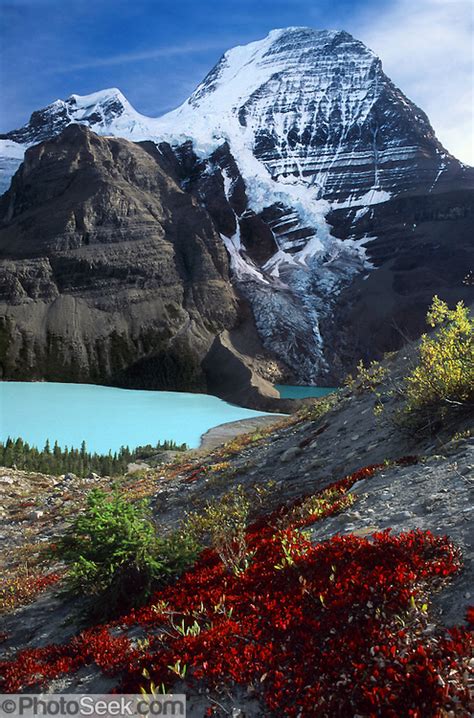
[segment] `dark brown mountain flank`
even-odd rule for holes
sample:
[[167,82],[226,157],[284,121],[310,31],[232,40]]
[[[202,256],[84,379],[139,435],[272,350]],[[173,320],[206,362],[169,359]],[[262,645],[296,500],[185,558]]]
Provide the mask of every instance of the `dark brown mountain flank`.
[[468,306],[474,304],[474,283],[472,275],[474,264],[474,191],[458,189],[453,185],[453,191],[437,194],[402,196],[370,208],[358,218],[356,209],[334,211],[328,217],[334,233],[341,237],[364,241],[368,237],[366,248],[370,269],[356,277],[338,296],[331,314],[321,323],[321,330],[329,347],[331,371],[336,384],[358,360],[380,359],[384,353],[400,349],[407,341],[418,338],[427,328],[425,317],[434,295],[438,295],[452,306],[462,300]]
[[[32,151],[3,204],[4,229],[0,250],[23,263],[5,271],[7,304],[55,290],[62,297],[84,300],[102,308],[96,329],[100,338],[111,335],[109,323],[102,327],[103,307],[117,297],[117,348],[106,350],[106,360],[94,346],[80,353],[80,376],[135,385],[206,388],[242,402],[247,389],[235,392],[235,375],[246,385],[258,383],[255,372],[275,379],[282,370],[290,383],[336,385],[361,359],[377,358],[425,330],[425,315],[435,293],[449,302],[474,302],[472,279],[465,281],[474,264],[474,170],[453,157],[437,138],[428,117],[391,82],[374,52],[346,32],[293,27],[271,31],[265,39],[228,50],[183,105],[157,119],[137,113],[117,87],[57,101],[34,113],[26,126],[0,136],[0,189],[7,186],[27,147],[59,136],[61,140]],[[44,301],[37,300],[42,309],[34,328],[28,329],[31,312],[15,322],[27,339],[15,342],[15,358],[8,357],[4,376],[45,375],[62,378],[64,361],[58,368],[56,349],[43,357],[52,319],[42,326]],[[107,138],[100,159],[84,148],[79,165],[63,143],[73,141],[67,128],[76,122],[105,137],[122,137],[139,144],[136,148]],[[53,335],[71,335],[63,320],[72,310],[56,312]],[[160,309],[145,310],[159,285]],[[95,315],[91,316],[90,335],[96,341]],[[30,174],[36,161],[42,172]],[[67,373],[79,372],[75,361]],[[39,348],[30,348],[37,333]],[[190,348],[197,364],[187,360]],[[127,145],[129,160],[121,157]]]
[[[137,387],[188,390],[206,390],[213,387],[213,367],[208,361],[204,370],[201,363],[225,329],[226,345],[232,347],[232,331],[244,332],[260,349],[249,311],[237,297],[230,282],[227,252],[210,216],[191,194],[183,192],[174,176],[170,155],[150,143],[136,144],[117,138],[100,138],[84,126],[70,125],[57,137],[29,149],[7,193],[0,200],[0,364],[3,378],[101,382]],[[238,391],[251,405],[259,392],[253,370],[254,364],[241,350],[236,360],[240,366]]]

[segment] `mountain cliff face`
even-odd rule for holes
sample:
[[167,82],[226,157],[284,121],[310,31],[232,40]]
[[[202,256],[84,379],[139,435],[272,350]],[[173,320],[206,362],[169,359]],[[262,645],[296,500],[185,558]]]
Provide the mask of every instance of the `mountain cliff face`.
[[464,173],[459,163],[447,153],[437,139],[426,115],[403,95],[383,72],[380,58],[346,32],[315,31],[304,27],[272,31],[265,40],[229,50],[186,102],[159,122],[158,127],[172,135],[192,135],[199,147],[225,137],[239,160],[248,149],[264,165],[273,180],[310,187],[313,197],[355,201],[386,198],[389,194],[412,190],[429,190],[435,186],[445,185]]
[[[306,27],[272,31],[265,39],[228,51],[184,104],[157,120],[138,114],[118,90],[107,90],[83,97],[74,95],[33,114],[27,126],[0,137],[0,167],[5,181],[21,160],[24,148],[63,132],[72,122],[86,125],[99,135],[113,135],[148,144],[148,156],[155,153],[193,207],[206,214],[221,250],[226,248],[234,290],[251,308],[262,346],[288,366],[295,381],[336,383],[361,355],[369,357],[400,346],[406,337],[419,335],[427,305],[436,291],[449,300],[472,299],[472,288],[462,283],[474,256],[469,234],[472,230],[474,171],[456,160],[439,143],[426,115],[403,95],[384,74],[380,60],[368,48],[345,32],[314,31]],[[7,247],[28,242],[23,238],[13,241],[13,230],[7,230]],[[19,202],[26,187],[11,188]],[[231,327],[227,316],[218,327]]]
[[227,253],[209,215],[193,198],[179,188],[166,157],[150,143],[139,146],[120,139],[103,139],[80,125],[71,125],[58,137],[29,149],[9,191],[0,199],[0,293],[3,375],[7,378],[31,378],[111,382],[129,386],[177,389],[206,390],[212,380],[212,368],[207,377],[201,365],[219,333],[249,322],[245,310],[230,284]]
[[12,143],[29,146],[58,134],[70,123],[84,123],[99,134],[111,134],[137,141],[170,139],[174,145],[191,139],[202,157],[227,140],[241,164],[254,158],[260,161],[274,180],[312,187],[315,196],[366,203],[408,190],[431,191],[463,179],[466,169],[443,148],[437,139],[426,115],[397,89],[383,71],[380,59],[362,43],[344,31],[332,32],[295,27],[272,31],[264,40],[228,50],[183,106],[159,119],[149,118],[137,113],[118,89],[105,90],[86,96],[72,95],[32,114],[27,126],[0,136],[13,155]]

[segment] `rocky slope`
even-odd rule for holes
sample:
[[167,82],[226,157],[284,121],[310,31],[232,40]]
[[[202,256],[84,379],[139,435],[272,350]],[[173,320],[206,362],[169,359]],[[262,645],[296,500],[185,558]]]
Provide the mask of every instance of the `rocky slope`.
[[[437,630],[437,625],[462,625],[467,606],[472,603],[472,587],[474,579],[472,505],[474,485],[474,444],[471,418],[465,415],[451,418],[434,438],[405,433],[393,423],[393,415],[400,407],[399,393],[385,394],[383,415],[374,416],[375,397],[372,392],[344,389],[333,407],[319,418],[299,417],[204,453],[192,453],[183,464],[162,467],[123,479],[122,488],[132,496],[150,496],[155,517],[161,526],[175,526],[190,507],[199,511],[208,499],[214,499],[240,483],[248,491],[271,486],[258,513],[316,492],[364,467],[387,462],[386,467],[351,486],[356,503],[340,513],[310,524],[311,540],[321,546],[336,535],[364,538],[389,527],[395,535],[413,529],[430,530],[436,535],[448,535],[462,551],[464,569],[430,599],[424,629],[427,637]],[[4,559],[13,575],[21,563],[25,540],[36,545],[54,540],[81,505],[92,482],[68,477],[52,478],[3,469],[0,484],[3,488],[5,511],[2,526],[5,542]],[[48,591],[35,602],[4,617],[0,629],[7,634],[3,646],[3,656],[12,656],[20,646],[39,647],[69,641],[78,629],[77,607]],[[258,701],[258,690],[245,691],[229,684],[221,692],[205,691],[201,683],[178,684],[188,695],[190,715],[199,716],[217,702],[217,716],[237,709],[250,716],[269,715]],[[98,692],[111,690],[115,682],[92,662],[49,683],[49,690]],[[412,364],[414,347],[388,360],[386,386],[377,387],[384,395]],[[115,636],[128,632],[132,640],[147,638],[144,628],[129,628],[121,621],[111,629]],[[388,463],[410,454],[417,462],[403,466]],[[95,480],[108,488],[110,478]],[[410,630],[410,618],[406,617],[405,632]]]
[[71,123],[85,124],[97,133],[153,142],[168,163],[174,178],[208,212],[228,252],[233,286],[250,306],[262,345],[289,368],[295,382],[332,384],[339,381],[361,356],[379,356],[384,350],[398,348],[405,337],[419,334],[430,298],[437,292],[447,300],[472,299],[472,288],[462,282],[474,259],[469,234],[474,230],[473,207],[474,170],[455,159],[440,145],[426,115],[393,85],[373,52],[347,33],[292,27],[271,32],[265,39],[227,51],[187,101],[163,118],[148,118],[137,112],[116,88],[85,96],[73,95],[34,113],[26,126],[1,136],[1,165],[5,182],[21,160],[24,148],[62,132]]
[[[152,144],[139,146],[122,139],[102,139],[83,126],[71,125],[58,137],[30,149],[8,192],[0,199],[0,213],[2,370],[4,378],[24,378],[115,383],[128,386],[199,390],[213,388],[213,366],[206,373],[201,365],[219,333],[246,325],[246,334],[258,344],[250,313],[237,296],[230,283],[226,250],[208,213],[189,194],[182,191],[164,155]],[[245,401],[252,401],[250,381],[254,369],[247,367],[244,347],[236,360],[235,386],[245,393]]]
[[331,350],[332,359],[330,373],[336,383],[358,355],[366,360],[400,348],[408,341],[416,338],[426,330],[424,314],[436,293],[452,306],[461,300],[468,306],[474,304],[474,288],[469,273],[474,261],[474,246],[472,240],[474,225],[474,193],[467,189],[437,194],[400,197],[368,209],[358,214],[358,210],[342,209],[331,212],[328,218],[338,235],[366,243],[368,268],[342,289],[331,313],[322,319],[321,332]]

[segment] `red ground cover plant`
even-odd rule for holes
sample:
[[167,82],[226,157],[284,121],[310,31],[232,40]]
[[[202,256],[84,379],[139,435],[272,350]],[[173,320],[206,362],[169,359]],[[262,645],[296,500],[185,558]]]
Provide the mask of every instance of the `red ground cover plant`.
[[[339,536],[313,546],[295,526],[276,529],[274,520],[290,510],[286,507],[248,529],[248,544],[253,556],[249,568],[238,577],[228,572],[212,550],[205,550],[195,567],[155,596],[152,602],[112,623],[87,630],[64,645],[21,651],[14,660],[1,663],[3,692],[18,691],[75,671],[83,665],[95,663],[106,673],[120,677],[120,691],[135,692],[148,683],[143,674],[169,689],[183,673],[191,691],[193,681],[205,681],[214,689],[234,683],[253,687],[269,716],[367,716],[426,718],[445,715],[450,709],[456,716],[469,715],[468,697],[464,676],[473,645],[468,629],[435,627],[427,618],[427,596],[461,568],[461,554],[446,537],[433,536],[430,532],[412,531],[394,537],[388,530],[369,537]],[[344,493],[356,481],[381,467],[369,467],[332,486]],[[127,631],[140,627],[146,641],[129,640]]]
[[37,595],[60,580],[60,574],[56,573],[50,573],[45,575],[34,574],[32,575],[21,575],[6,579],[0,586],[0,613],[12,610],[22,605],[29,603],[35,599]]

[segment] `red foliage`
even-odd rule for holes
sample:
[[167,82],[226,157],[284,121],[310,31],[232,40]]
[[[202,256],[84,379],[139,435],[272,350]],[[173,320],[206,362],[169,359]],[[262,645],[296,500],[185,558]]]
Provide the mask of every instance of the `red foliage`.
[[183,479],[183,483],[192,483],[196,481],[200,478],[205,475],[206,471],[204,466],[202,466],[197,469],[193,471]]
[[[249,549],[254,553],[250,567],[238,577],[228,573],[212,550],[204,551],[198,563],[174,584],[159,592],[150,604],[107,626],[98,626],[75,637],[69,644],[23,651],[13,660],[0,664],[3,675],[2,691],[19,691],[76,670],[82,665],[95,663],[106,673],[121,676],[120,690],[135,693],[145,682],[142,671],[146,668],[154,682],[171,688],[177,677],[170,667],[179,662],[187,667],[186,681],[204,680],[213,687],[232,682],[253,686],[270,712],[285,716],[347,716],[433,718],[450,709],[457,715],[467,714],[468,697],[462,677],[472,646],[470,634],[464,628],[426,630],[426,594],[460,569],[460,552],[444,537],[435,537],[429,532],[413,531],[393,537],[388,530],[367,538],[339,536],[313,546],[294,527],[276,533],[271,520],[251,527],[248,534]],[[360,478],[372,475],[379,467],[367,467],[331,487],[341,487],[341,494]],[[139,626],[146,630],[148,646],[136,646],[126,636],[126,630]],[[282,537],[292,560],[281,570],[283,556]],[[186,627],[201,627],[186,634]]]
[[466,620],[470,627],[474,629],[474,606],[470,606],[467,608],[466,615]]
[[37,574],[15,576],[12,578],[7,578],[0,586],[0,607],[1,611],[12,610],[17,607],[28,603],[35,599],[37,595],[59,581],[61,577],[59,573],[50,573],[45,575],[35,575]]

